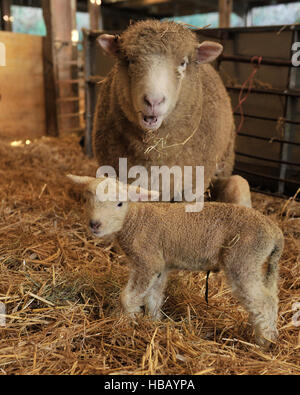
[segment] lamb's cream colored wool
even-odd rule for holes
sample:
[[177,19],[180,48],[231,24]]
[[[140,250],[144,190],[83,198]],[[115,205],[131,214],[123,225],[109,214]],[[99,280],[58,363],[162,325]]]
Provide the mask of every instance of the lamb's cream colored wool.
[[278,299],[277,295],[278,263],[283,249],[284,241],[282,232],[272,221],[254,209],[231,204],[213,202],[204,204],[202,212],[186,213],[184,203],[164,203],[101,201],[101,196],[96,192],[99,185],[104,179],[68,175],[74,182],[85,185],[87,198],[86,213],[88,222],[94,235],[98,237],[114,236],[119,245],[131,262],[132,268],[128,283],[121,296],[122,304],[126,312],[133,315],[142,311],[142,306],[145,306],[147,313],[155,318],[159,318],[168,272],[175,269],[213,271],[223,270],[234,294],[249,313],[254,326],[257,342],[261,345],[267,345],[277,337],[277,325]]
[[[104,51],[115,58],[116,62],[111,71],[99,86],[99,90],[93,130],[93,144],[94,154],[100,166],[105,165],[112,166],[118,172],[119,158],[127,158],[129,167],[138,165],[143,166],[149,171],[152,166],[180,166],[183,171],[183,166],[205,166],[204,190],[207,190],[213,178],[225,177],[230,179],[234,163],[235,128],[230,99],[219,75],[209,63],[213,61],[221,54],[223,47],[219,43],[207,41],[199,43],[197,35],[185,26],[174,22],[162,22],[155,20],[147,20],[132,24],[119,36],[101,35],[98,40]],[[236,199],[229,194],[229,187],[226,193],[219,195],[229,203]],[[175,191],[175,195],[182,191]]]

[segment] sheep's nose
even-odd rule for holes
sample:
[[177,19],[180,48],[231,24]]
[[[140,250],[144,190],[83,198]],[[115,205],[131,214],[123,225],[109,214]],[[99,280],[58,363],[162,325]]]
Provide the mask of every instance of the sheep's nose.
[[159,96],[149,95],[145,95],[144,97],[144,101],[147,106],[150,107],[154,109],[154,108],[159,106],[165,102],[165,96]]
[[100,228],[101,227],[101,223],[99,221],[95,221],[91,220],[89,224],[90,228],[94,231],[98,231]]

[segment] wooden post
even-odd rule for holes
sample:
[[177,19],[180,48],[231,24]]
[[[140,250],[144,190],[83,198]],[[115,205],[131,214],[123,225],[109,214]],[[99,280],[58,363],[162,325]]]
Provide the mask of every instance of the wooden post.
[[57,97],[57,78],[55,66],[54,61],[53,44],[54,40],[51,17],[50,18],[51,13],[50,0],[42,0],[43,14],[46,27],[47,35],[44,39],[43,46],[44,75],[45,96],[46,114],[46,130],[48,135],[54,136],[58,136],[58,122],[56,101]]
[[88,7],[90,19],[90,29],[93,30],[102,30],[103,28],[102,18],[101,7],[101,1],[99,0],[98,1],[94,0],[87,0],[88,2]]
[[219,0],[219,27],[230,27],[230,23],[231,17],[232,7],[233,1],[231,0]]
[[1,30],[8,31],[12,31],[12,21],[13,19],[11,15],[11,5],[12,1],[10,0],[0,0],[0,10],[1,20],[0,27],[1,25]]
[[76,0],[42,0],[43,12],[47,33],[44,44],[44,58],[45,80],[46,104],[47,126],[48,134],[53,135],[65,134],[69,131],[76,130],[79,124],[79,118],[70,114],[78,113],[79,102],[78,97],[78,85],[71,83],[76,79],[78,58],[76,45],[72,45],[72,33],[76,28]]

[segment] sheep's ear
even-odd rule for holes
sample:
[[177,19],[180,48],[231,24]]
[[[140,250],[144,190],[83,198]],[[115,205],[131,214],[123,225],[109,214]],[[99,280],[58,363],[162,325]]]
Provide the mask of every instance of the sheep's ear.
[[136,200],[138,197],[137,201],[157,201],[159,200],[160,194],[158,191],[145,189],[139,186],[129,185],[128,188],[128,192],[129,200]]
[[118,41],[119,39],[117,35],[116,36],[107,34],[101,34],[97,40],[100,45],[106,54],[114,56],[117,56],[119,49],[119,43]]
[[140,200],[143,201],[143,197],[145,198],[147,197],[149,201],[159,201],[160,195],[160,193],[158,191],[154,190],[147,190],[143,188],[140,188],[140,196],[141,196]]
[[221,54],[223,50],[223,46],[220,44],[215,42],[209,41],[205,41],[203,42],[197,46],[196,53],[196,60],[198,64],[208,63],[213,61]]
[[87,185],[88,184],[95,179],[92,177],[84,176],[80,176],[69,174],[67,174],[67,177],[72,181],[77,184],[83,185]]

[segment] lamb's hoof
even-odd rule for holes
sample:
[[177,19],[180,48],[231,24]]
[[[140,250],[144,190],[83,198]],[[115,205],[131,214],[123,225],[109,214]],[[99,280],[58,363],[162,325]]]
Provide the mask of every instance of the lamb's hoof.
[[152,320],[156,321],[160,321],[162,317],[162,315],[160,311],[159,311],[155,312],[156,313],[150,315],[152,319]]
[[145,308],[145,314],[149,316],[153,321],[160,321],[162,317],[162,314],[160,309],[150,309],[146,307]]
[[123,308],[123,312],[129,317],[133,319],[140,315],[144,315],[144,307],[142,306],[137,307],[137,306],[129,308],[128,306],[122,306]]
[[267,330],[269,331],[260,332],[256,332],[255,336],[256,342],[260,347],[266,350],[268,350],[273,343],[274,345],[278,336],[278,331],[276,330]]

